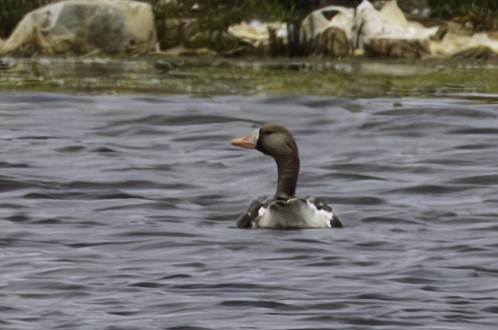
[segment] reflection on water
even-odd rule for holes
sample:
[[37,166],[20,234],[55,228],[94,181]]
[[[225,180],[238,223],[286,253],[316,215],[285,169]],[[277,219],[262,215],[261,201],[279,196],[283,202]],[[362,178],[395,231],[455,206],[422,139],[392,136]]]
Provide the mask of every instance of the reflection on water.
[[[91,97],[48,94],[0,94],[0,222],[0,329],[451,329],[494,329],[497,317],[497,211],[498,117],[496,95],[431,99],[410,98],[346,99],[327,97],[251,97],[231,96],[207,98],[180,96]],[[272,159],[230,146],[229,140],[264,122],[278,122],[292,129],[300,146],[302,171],[297,192],[322,196],[333,205],[346,226],[341,230],[272,231],[235,229],[235,220],[254,197],[274,192],[276,172]]]
[[121,59],[37,57],[29,58],[0,58],[0,89],[4,91],[34,91],[108,94],[119,93],[144,93],[208,95],[258,95],[263,93],[269,95],[335,95],[358,98],[385,96],[389,97],[398,96],[453,95],[457,93],[498,93],[498,65],[493,62],[472,64],[454,59],[400,60],[373,60],[352,58],[341,60],[271,59],[252,61],[245,59],[207,58],[175,58],[156,56],[150,56],[125,60]]

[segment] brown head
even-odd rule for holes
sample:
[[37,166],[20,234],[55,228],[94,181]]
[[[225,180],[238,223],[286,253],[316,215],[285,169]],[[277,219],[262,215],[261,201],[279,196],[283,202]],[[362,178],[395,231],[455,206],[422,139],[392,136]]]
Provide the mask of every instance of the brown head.
[[294,196],[298,177],[300,164],[297,145],[293,136],[286,128],[280,125],[272,124],[266,124],[249,134],[231,141],[232,145],[251,149],[255,149],[274,158],[277,164],[278,170],[278,181],[276,197],[286,199]]

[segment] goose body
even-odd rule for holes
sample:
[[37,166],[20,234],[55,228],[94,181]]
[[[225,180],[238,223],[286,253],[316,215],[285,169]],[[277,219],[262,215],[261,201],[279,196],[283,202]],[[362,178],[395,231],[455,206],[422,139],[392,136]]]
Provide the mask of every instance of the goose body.
[[297,145],[291,133],[284,126],[268,124],[243,137],[230,141],[233,145],[257,150],[274,158],[278,169],[278,180],[276,194],[272,197],[262,201],[257,200],[253,202],[245,213],[241,215],[237,222],[237,227],[242,228],[298,229],[311,228],[341,228],[342,224],[331,208],[325,201],[312,197],[300,198],[295,196],[295,192],[299,171],[300,164]]
[[245,213],[239,219],[237,223],[237,227],[242,228],[254,228],[289,229],[320,228],[333,228],[341,227],[342,225],[330,206],[323,202],[313,197],[301,198],[294,197],[286,200],[276,199],[270,199],[264,202],[254,201]]

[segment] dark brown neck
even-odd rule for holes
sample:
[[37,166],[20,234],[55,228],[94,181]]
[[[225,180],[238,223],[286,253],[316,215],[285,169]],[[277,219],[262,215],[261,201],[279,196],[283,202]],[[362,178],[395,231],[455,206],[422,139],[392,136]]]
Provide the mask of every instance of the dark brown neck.
[[297,152],[294,156],[290,156],[274,158],[277,164],[278,172],[278,177],[277,190],[275,196],[278,198],[287,199],[295,196],[296,186],[299,174],[300,165],[300,161]]

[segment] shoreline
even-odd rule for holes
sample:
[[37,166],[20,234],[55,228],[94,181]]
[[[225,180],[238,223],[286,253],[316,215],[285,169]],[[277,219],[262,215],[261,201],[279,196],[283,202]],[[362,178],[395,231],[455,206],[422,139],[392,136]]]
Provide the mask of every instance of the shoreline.
[[338,60],[321,60],[305,58],[248,59],[173,57],[158,55],[149,55],[132,58],[104,57],[64,57],[50,56],[25,58],[17,57],[0,57],[1,72],[0,87],[2,91],[53,92],[93,94],[186,94],[203,96],[220,95],[287,95],[292,94],[315,95],[331,95],[343,97],[424,96],[441,96],[462,93],[473,93],[498,94],[498,60],[478,61],[438,59],[408,60],[350,58]]

